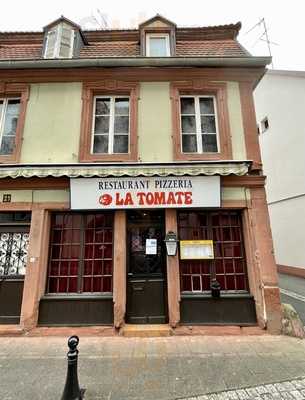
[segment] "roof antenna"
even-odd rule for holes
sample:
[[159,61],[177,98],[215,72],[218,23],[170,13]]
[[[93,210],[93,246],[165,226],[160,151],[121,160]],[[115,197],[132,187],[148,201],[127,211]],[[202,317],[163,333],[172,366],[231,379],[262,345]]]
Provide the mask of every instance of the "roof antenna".
[[96,9],[95,12],[91,12],[91,15],[85,17],[80,20],[79,24],[81,25],[82,29],[98,29],[103,30],[108,28],[108,21],[107,14],[103,13],[98,9]]
[[[263,32],[255,42],[252,47],[254,47],[257,43],[259,41],[263,41],[267,43],[268,51],[271,58],[272,56],[271,49],[271,45],[278,45],[280,44],[270,41],[268,33],[268,30],[266,25],[265,18],[261,18],[258,23],[257,23],[244,34],[246,35],[256,28],[257,27],[263,27]],[[271,63],[272,69],[274,69],[273,59]]]

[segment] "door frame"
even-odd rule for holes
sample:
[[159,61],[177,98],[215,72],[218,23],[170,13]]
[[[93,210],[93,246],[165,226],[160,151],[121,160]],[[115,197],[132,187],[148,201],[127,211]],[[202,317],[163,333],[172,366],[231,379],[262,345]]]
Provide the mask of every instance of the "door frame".
[[[162,215],[161,225],[162,231],[162,238],[165,238],[166,230],[166,210],[158,208],[159,209],[150,209],[126,210],[126,276],[126,304],[125,321],[128,323],[133,323],[129,321],[130,315],[129,316],[130,311],[129,307],[130,305],[130,278],[129,274],[130,260],[131,251],[130,244],[130,234],[129,230],[130,225],[136,226],[137,222],[133,223],[129,221],[129,215],[133,212],[154,213],[158,213]],[[168,294],[167,269],[167,259],[166,250],[164,246],[161,251],[163,252],[162,258],[162,262],[164,263],[162,272],[163,286],[163,295],[165,323],[167,323],[169,319]],[[134,277],[139,281],[148,280],[148,275],[144,276]],[[145,226],[145,221],[142,220],[142,222],[139,222],[139,226]],[[161,273],[160,276],[155,276],[156,281],[161,278]],[[149,222],[147,220],[147,225]],[[151,322],[147,322],[148,324]]]

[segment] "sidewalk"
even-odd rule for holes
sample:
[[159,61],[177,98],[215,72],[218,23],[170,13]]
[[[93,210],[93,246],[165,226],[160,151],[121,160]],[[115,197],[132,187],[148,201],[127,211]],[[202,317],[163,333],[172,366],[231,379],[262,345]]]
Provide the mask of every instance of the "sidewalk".
[[[81,386],[86,388],[85,400],[167,400],[193,398],[197,400],[240,399],[303,399],[302,388],[294,387],[294,395],[298,392],[299,397],[295,397],[287,391],[282,398],[273,391],[274,396],[265,392],[251,392],[253,397],[238,397],[238,393],[231,390],[249,388],[279,382],[286,382],[305,377],[305,341],[287,337],[263,335],[264,336],[205,336],[160,338],[80,337],[79,354],[79,378]],[[26,399],[37,400],[60,400],[65,381],[67,344],[65,337],[25,337],[7,338],[1,337],[0,342],[0,388],[1,400],[22,400]],[[230,391],[219,396],[203,396],[210,393]]]

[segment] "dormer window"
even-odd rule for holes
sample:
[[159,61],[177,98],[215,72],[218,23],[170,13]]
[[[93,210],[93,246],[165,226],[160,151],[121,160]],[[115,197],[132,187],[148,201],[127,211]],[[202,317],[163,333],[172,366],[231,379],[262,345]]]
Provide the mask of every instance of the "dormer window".
[[170,41],[169,34],[147,33],[146,36],[146,55],[149,57],[166,57],[170,56]]
[[46,39],[44,58],[72,58],[73,54],[73,49],[75,32],[73,28],[69,25],[63,22],[53,27],[47,32]]
[[140,42],[141,50],[141,55],[148,57],[166,57],[175,56],[176,46],[176,25],[172,22],[161,16],[157,14],[156,16],[146,21],[139,25]]
[[87,40],[82,31],[80,26],[71,21],[63,16],[60,17],[60,18],[54,21],[43,28],[45,33],[44,44],[43,48],[42,53],[43,58],[47,59],[62,58],[67,58],[78,57],[80,53],[82,47],[88,44]]

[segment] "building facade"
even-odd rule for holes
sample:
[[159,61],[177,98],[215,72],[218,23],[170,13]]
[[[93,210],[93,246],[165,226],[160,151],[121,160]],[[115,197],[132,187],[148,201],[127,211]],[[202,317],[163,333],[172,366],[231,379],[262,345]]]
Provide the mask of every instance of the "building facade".
[[296,274],[305,277],[305,255],[303,249],[304,236],[303,223],[305,219],[305,162],[302,150],[305,145],[305,138],[303,132],[303,112],[305,101],[305,71],[292,71],[270,70],[266,74],[257,87],[254,93],[256,111],[260,132],[259,139],[262,151],[262,156],[264,168],[264,172],[267,176],[266,190],[275,250],[275,257],[280,271]]
[[265,193],[252,92],[264,73],[269,58],[251,56],[236,40],[241,24],[198,28],[179,28],[172,22],[158,15],[133,30],[82,31],[79,26],[62,17],[44,28],[43,32],[0,33],[0,110],[1,114],[0,181],[1,188],[0,291],[0,322],[3,328],[12,323],[27,331],[40,326],[69,326],[104,325],[118,329],[127,324],[168,324],[174,329],[183,325],[215,325],[258,326],[276,334],[281,331],[280,300]]

